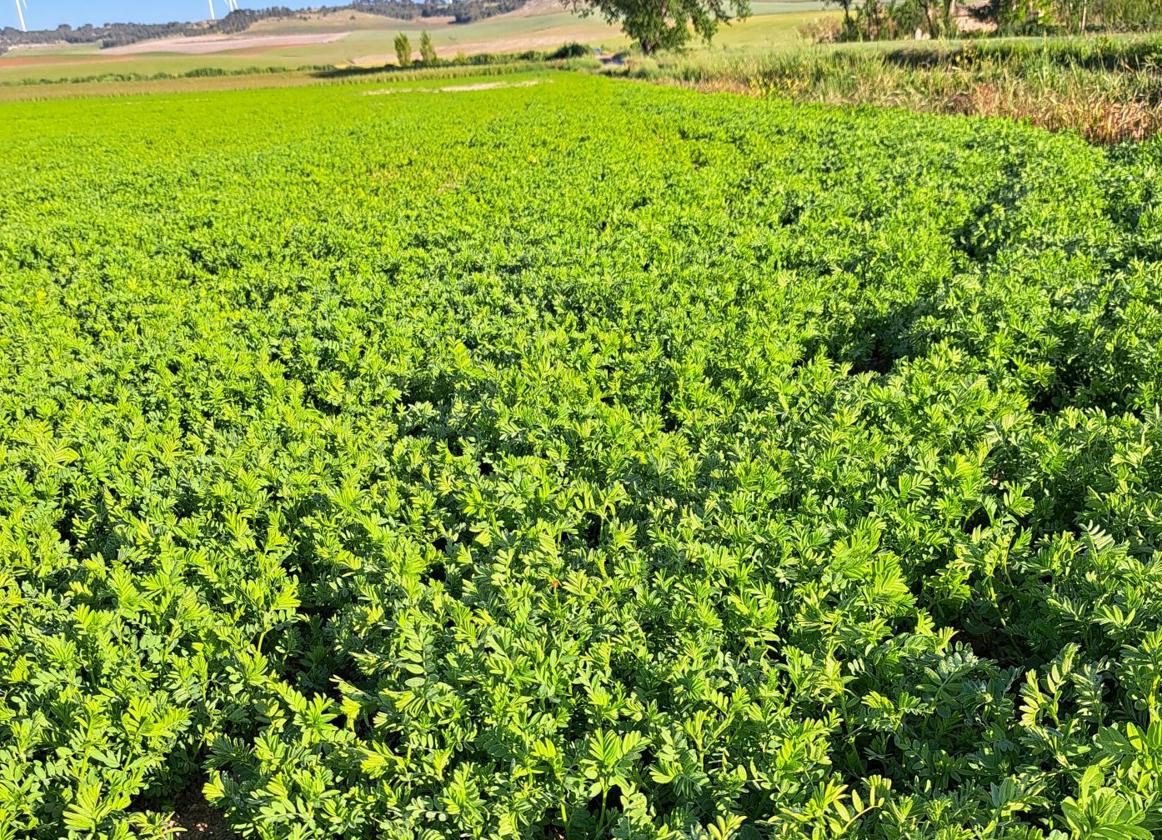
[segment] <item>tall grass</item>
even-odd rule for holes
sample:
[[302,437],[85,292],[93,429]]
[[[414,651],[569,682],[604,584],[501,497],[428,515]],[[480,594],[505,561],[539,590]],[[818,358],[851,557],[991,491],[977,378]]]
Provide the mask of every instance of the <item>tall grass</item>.
[[651,67],[649,73],[635,72],[632,62],[628,72],[709,90],[727,90],[806,101],[903,107],[921,111],[999,116],[1023,120],[1048,129],[1076,131],[1093,142],[1107,144],[1144,139],[1162,131],[1162,36],[1143,39],[1060,39],[930,44],[891,48],[869,47],[804,48],[794,51],[677,57]]

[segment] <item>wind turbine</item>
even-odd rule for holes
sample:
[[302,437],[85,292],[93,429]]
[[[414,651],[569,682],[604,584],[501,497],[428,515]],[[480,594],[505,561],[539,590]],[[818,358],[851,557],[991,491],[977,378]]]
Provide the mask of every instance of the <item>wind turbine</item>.
[[209,9],[210,13],[210,17],[211,21],[216,21],[216,17],[214,8],[213,4],[213,0],[208,0]]
[[27,9],[27,0],[15,0],[16,8],[21,31],[27,32],[27,28],[24,13]]

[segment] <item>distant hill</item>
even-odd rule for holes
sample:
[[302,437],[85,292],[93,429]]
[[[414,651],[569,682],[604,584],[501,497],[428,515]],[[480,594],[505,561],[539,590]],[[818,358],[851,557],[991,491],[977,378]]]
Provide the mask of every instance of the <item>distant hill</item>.
[[430,17],[451,18],[457,23],[466,23],[516,10],[524,6],[529,0],[426,0],[422,3],[393,0],[359,0],[350,4],[295,10],[284,7],[275,7],[259,10],[238,10],[217,21],[175,22],[157,24],[119,23],[73,27],[65,24],[53,29],[24,31],[11,27],[0,28],[0,53],[17,46],[31,46],[61,43],[80,44],[98,44],[103,48],[117,47],[152,39],[241,33],[263,20],[294,18],[310,14],[352,12],[361,12],[402,20]]

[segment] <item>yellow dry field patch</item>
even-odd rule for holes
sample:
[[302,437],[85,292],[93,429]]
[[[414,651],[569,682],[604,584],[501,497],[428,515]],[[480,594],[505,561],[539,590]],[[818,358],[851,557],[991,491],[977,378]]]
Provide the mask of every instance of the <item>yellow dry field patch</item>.
[[244,50],[307,46],[332,43],[348,36],[350,32],[330,32],[326,33],[305,33],[293,35],[257,35],[180,37],[146,41],[108,49],[103,51],[106,55],[134,55],[146,53],[172,53],[197,55]]

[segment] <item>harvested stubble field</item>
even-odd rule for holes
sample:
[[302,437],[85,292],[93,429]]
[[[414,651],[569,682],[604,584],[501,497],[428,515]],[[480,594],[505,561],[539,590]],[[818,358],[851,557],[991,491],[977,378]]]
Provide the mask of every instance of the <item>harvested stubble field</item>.
[[788,104],[561,73],[493,89],[369,96],[374,84],[3,104],[0,108],[0,806],[0,838],[164,837],[180,825],[261,838],[579,837],[1144,838],[1162,832],[1162,553],[1162,145],[1105,148],[1009,122]]

